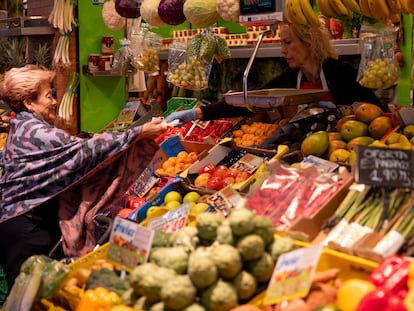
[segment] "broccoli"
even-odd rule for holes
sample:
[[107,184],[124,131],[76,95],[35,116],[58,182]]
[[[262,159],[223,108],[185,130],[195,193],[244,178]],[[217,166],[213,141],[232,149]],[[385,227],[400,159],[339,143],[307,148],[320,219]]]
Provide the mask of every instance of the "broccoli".
[[255,215],[253,218],[254,228],[252,233],[254,233],[260,235],[264,241],[266,245],[268,245],[274,241],[275,230],[270,218],[260,215]]
[[228,220],[230,225],[232,229],[233,234],[237,236],[243,236],[251,232],[254,228],[254,224],[253,219],[255,214],[253,210],[243,207],[235,209],[234,209],[228,217]]
[[228,222],[226,221],[227,222],[223,222],[217,229],[217,231],[216,242],[220,244],[225,244],[234,245],[235,242],[231,227],[230,226]]
[[258,259],[253,261],[247,262],[247,265],[246,270],[254,276],[258,282],[265,282],[269,281],[273,273],[275,263],[272,258],[272,257],[269,253],[265,252],[264,252],[262,256]]
[[241,271],[242,267],[242,260],[240,255],[237,249],[233,246],[226,244],[218,244],[210,246],[210,254],[209,256],[216,266],[218,270],[219,276],[225,279],[232,279]]
[[234,286],[230,283],[222,280],[218,280],[218,281],[209,287],[201,293],[200,301],[203,306],[209,311],[227,311],[237,306],[238,302],[237,292]]
[[86,281],[85,285],[85,289],[94,289],[98,287],[105,287],[108,291],[112,291],[116,293],[120,296],[122,296],[124,292],[128,290],[130,287],[128,280],[121,279],[117,272],[114,271],[107,268],[103,268],[98,270],[92,270],[92,271],[89,277]]
[[274,261],[277,262],[278,259],[281,254],[294,250],[296,247],[296,245],[293,239],[289,237],[278,237],[280,238],[276,238],[270,246],[270,253]]
[[217,228],[221,225],[222,221],[217,213],[204,212],[206,213],[202,213],[197,216],[196,224],[196,228],[198,229],[200,239],[204,242],[210,243],[211,242],[216,239],[217,233]]
[[239,300],[245,300],[249,299],[253,296],[256,291],[257,287],[257,281],[253,275],[248,272],[243,270],[234,278],[232,282],[236,289],[238,296]]
[[237,241],[237,243],[236,247],[239,252],[241,256],[243,261],[248,261],[255,260],[261,257],[265,250],[265,245],[263,240],[259,235],[255,234],[249,234],[244,236]]
[[168,268],[173,269],[176,273],[180,274],[184,274],[187,270],[188,260],[189,255],[187,252],[185,247],[179,246],[174,247],[164,247],[156,249],[151,253],[150,257],[150,261],[158,265],[159,266]]
[[178,311],[183,309],[183,308],[187,307],[193,303],[197,293],[197,290],[192,283],[188,275],[179,275],[174,278],[167,280],[162,286],[160,294],[162,302],[163,302],[165,307],[169,309]]
[[191,280],[196,287],[200,289],[206,287],[210,285],[216,281],[218,276],[218,272],[217,268],[215,264],[207,255],[208,250],[203,249],[205,248],[200,247],[190,254],[188,264],[188,270],[187,272]]

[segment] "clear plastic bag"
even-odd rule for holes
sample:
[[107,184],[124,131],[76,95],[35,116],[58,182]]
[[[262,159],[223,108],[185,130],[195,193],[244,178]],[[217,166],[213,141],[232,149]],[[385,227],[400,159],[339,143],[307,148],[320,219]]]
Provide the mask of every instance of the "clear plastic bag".
[[135,33],[134,33],[131,39],[133,45],[132,49],[133,55],[133,66],[137,69],[149,74],[153,74],[158,73],[159,69],[159,60],[158,53],[162,46],[162,37],[159,35],[150,31],[146,27],[142,27]]
[[200,59],[189,53],[187,49],[187,44],[182,42],[174,41],[169,48],[168,63],[168,69],[167,81],[181,88],[197,91],[204,89],[208,87],[208,81],[212,65],[212,63],[202,58]]
[[362,86],[373,89],[387,89],[396,85],[400,77],[400,70],[398,62],[395,56],[395,49],[397,29],[393,26],[389,26],[378,28],[372,26],[369,28],[361,28],[360,36],[361,52],[361,58],[357,80]]
[[130,42],[128,39],[124,38],[120,40],[121,46],[116,53],[115,53],[111,71],[112,74],[121,75],[127,75],[129,70],[132,58],[132,54],[129,46]]

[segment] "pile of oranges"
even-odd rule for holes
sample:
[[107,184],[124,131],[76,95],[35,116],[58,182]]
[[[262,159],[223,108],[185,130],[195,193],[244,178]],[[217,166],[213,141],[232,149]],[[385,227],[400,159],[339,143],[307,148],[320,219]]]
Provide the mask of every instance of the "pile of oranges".
[[163,162],[160,168],[156,169],[156,172],[161,175],[173,175],[178,173],[184,170],[189,167],[198,160],[198,154],[195,152],[180,151],[175,157],[170,157]]
[[270,124],[262,122],[253,122],[250,124],[246,124],[242,125],[240,129],[233,131],[233,139],[236,144],[240,146],[256,146],[261,144],[265,139],[269,137],[281,126],[287,123],[289,119],[283,119],[276,123]]

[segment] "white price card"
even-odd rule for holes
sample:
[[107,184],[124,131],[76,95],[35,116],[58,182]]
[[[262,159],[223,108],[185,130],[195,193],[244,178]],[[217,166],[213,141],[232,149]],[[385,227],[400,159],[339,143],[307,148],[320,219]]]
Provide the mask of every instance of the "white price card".
[[304,248],[300,248],[284,254],[279,257],[277,262],[267,289],[264,301],[265,305],[281,303],[281,302],[297,298],[305,297],[309,291],[312,283],[312,279],[320,257],[323,246],[319,244],[314,246]]
[[153,219],[149,221],[148,227],[153,230],[162,230],[163,232],[170,233],[175,232],[186,226],[190,208],[190,204],[191,203],[187,202],[183,204],[159,217]]
[[144,227],[130,220],[116,217],[114,221],[109,242],[108,253],[107,258],[128,268],[132,268],[148,260],[149,253],[151,248],[154,234],[153,230]]

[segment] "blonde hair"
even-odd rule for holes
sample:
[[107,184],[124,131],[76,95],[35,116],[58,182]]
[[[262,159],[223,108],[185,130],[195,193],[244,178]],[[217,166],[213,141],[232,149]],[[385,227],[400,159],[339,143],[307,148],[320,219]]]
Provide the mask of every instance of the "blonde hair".
[[328,58],[338,59],[338,53],[332,45],[330,40],[330,36],[329,31],[325,26],[316,27],[310,27],[289,23],[289,26],[293,34],[300,40],[304,43],[308,45],[310,50],[310,56],[315,63],[321,64]]
[[0,85],[0,91],[1,99],[16,113],[23,111],[28,111],[24,104],[24,101],[29,100],[37,100],[40,91],[40,87],[44,82],[51,83],[55,77],[55,73],[43,67],[35,65],[28,65],[18,68],[13,68],[7,71],[4,75]]

